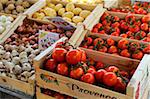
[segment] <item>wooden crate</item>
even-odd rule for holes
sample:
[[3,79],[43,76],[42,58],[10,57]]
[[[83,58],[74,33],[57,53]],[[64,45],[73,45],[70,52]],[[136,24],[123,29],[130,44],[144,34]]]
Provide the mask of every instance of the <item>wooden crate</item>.
[[[76,98],[85,99],[93,99],[91,98],[97,99],[101,98],[102,99],[106,99],[106,97],[112,99],[135,99],[135,97],[138,92],[137,90],[140,89],[139,92],[139,97],[141,97],[146,86],[145,84],[146,84],[148,77],[148,72],[149,67],[150,55],[145,55],[141,61],[126,58],[122,59],[115,56],[106,55],[105,53],[98,53],[91,51],[93,50],[84,49],[82,49],[86,51],[88,57],[90,57],[96,61],[100,61],[106,64],[111,65],[113,65],[112,64],[117,66],[121,69],[127,70],[129,71],[134,68],[137,67],[137,69],[131,79],[127,86],[127,89],[126,94],[122,94],[117,92],[112,91],[108,89],[103,88],[93,85],[89,84],[79,81],[66,77],[41,69],[42,67],[42,65],[47,55],[51,55],[51,54],[53,50],[54,46],[50,47],[52,48],[47,49],[42,53],[34,59],[34,64],[36,71],[36,81],[38,86],[56,91],[67,95],[72,96]],[[42,79],[43,77],[51,79],[51,82],[47,82]]]
[[6,88],[7,88],[13,91],[17,91],[22,92],[28,95],[33,96],[34,96],[35,92],[35,83],[33,83],[34,81],[34,77],[29,79],[31,83],[24,82],[16,79],[11,78],[6,76],[1,76],[0,74],[0,86]]

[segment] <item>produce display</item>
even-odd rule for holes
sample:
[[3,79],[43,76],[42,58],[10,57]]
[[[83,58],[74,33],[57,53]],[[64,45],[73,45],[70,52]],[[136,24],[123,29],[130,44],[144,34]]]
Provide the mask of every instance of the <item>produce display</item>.
[[1,15],[0,18],[0,36],[6,29],[10,28],[11,25],[14,20],[14,18],[10,16]]
[[128,38],[132,39],[141,40],[146,42],[150,42],[150,35],[149,37],[150,33],[149,33],[150,31],[150,26],[149,24],[150,20],[150,16],[148,15],[143,16],[141,19],[137,19],[135,15],[131,14],[127,14],[125,17],[125,18],[122,19],[115,15],[114,16],[109,13],[105,12],[100,19],[99,23],[98,23],[93,27],[92,31],[93,33],[106,34],[114,36],[120,36],[124,38]]
[[102,3],[102,0],[57,0],[60,1],[71,2],[78,3],[89,4],[93,4]]
[[90,49],[95,50],[101,52],[113,54],[118,55],[125,57],[136,59],[137,59],[141,60],[144,54],[149,53],[150,53],[150,45],[146,44],[141,44],[137,41],[132,41],[132,42],[125,38],[122,39],[118,41],[115,41],[115,40],[111,38],[105,39],[99,38],[101,37],[97,37],[87,36],[89,37],[85,37],[84,41],[83,39],[81,46],[80,44],[81,47]]
[[43,65],[43,69],[65,76],[87,83],[92,84],[109,89],[122,93],[125,93],[127,84],[128,84],[129,80],[132,76],[136,68],[134,68],[130,71],[126,71],[121,69],[114,65],[109,65],[105,64],[100,61],[95,61],[91,58],[88,58],[84,50],[78,49],[72,49],[72,47],[70,46],[59,46],[59,44],[57,44],[52,53],[51,56],[48,56]]
[[137,14],[141,14],[145,15],[150,13],[150,3],[148,2],[136,2],[131,6],[121,6],[118,8],[112,8],[108,10],[118,12],[129,13]]
[[85,10],[75,6],[73,3],[69,3],[65,6],[64,6],[61,4],[56,4],[56,5],[52,3],[47,3],[46,7],[45,7],[37,12],[33,14],[33,16],[32,17],[36,19],[44,19],[46,17],[54,17],[59,16],[63,18],[65,20],[75,24],[76,25],[79,23],[83,22],[86,18],[91,12],[92,11]]
[[38,0],[0,0],[0,12],[3,13],[11,14],[16,15],[20,13],[23,13],[24,12],[36,2]]
[[[4,69],[3,70],[2,72],[1,70],[1,74],[5,76],[9,76],[9,77],[18,79],[24,81],[28,81],[28,78],[32,76],[34,74],[33,61],[34,57],[36,57],[41,51],[42,50],[38,48],[38,31],[40,30],[44,30],[54,32],[61,33],[65,33],[70,36],[69,32],[70,33],[71,33],[70,31],[66,31],[66,32],[60,29],[58,29],[52,25],[50,24],[42,24],[31,20],[25,19],[22,25],[18,27],[16,31],[12,34],[12,36],[5,41],[0,47],[0,60],[1,60],[0,64],[0,68]],[[65,34],[63,34],[64,37]]]
[[54,91],[47,89],[41,88],[41,92],[45,94],[53,97],[57,99],[76,99],[74,98],[73,97],[62,94],[55,91]]

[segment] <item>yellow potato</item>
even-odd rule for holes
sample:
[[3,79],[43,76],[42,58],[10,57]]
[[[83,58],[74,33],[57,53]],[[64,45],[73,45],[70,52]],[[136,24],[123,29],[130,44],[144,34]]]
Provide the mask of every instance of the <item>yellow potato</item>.
[[86,18],[91,12],[87,10],[84,10],[80,12],[79,16],[80,16],[84,18]]
[[62,8],[63,8],[63,5],[61,4],[57,4],[54,9],[57,11]]
[[75,15],[79,15],[82,10],[81,8],[75,8],[73,11],[73,12]]
[[73,22],[77,24],[77,23],[82,22],[83,22],[84,18],[79,16],[74,16],[72,19]]
[[71,22],[72,20],[71,19],[67,17],[63,17],[64,20]]
[[45,14],[41,12],[41,13],[36,12],[35,14],[34,12],[33,18],[39,19],[43,19],[45,16]]
[[67,12],[72,11],[75,9],[75,5],[72,3],[68,3],[66,6],[66,11],[69,11]]
[[51,8],[48,7],[44,9],[44,12],[46,16],[52,17],[56,17],[57,14],[55,10]]
[[54,9],[55,8],[55,4],[49,3],[48,2],[47,6]]
[[66,12],[61,16],[63,17],[67,17],[71,19],[74,15],[74,13],[70,12]]
[[60,10],[59,8],[58,15],[62,16],[65,12],[65,8],[61,8]]

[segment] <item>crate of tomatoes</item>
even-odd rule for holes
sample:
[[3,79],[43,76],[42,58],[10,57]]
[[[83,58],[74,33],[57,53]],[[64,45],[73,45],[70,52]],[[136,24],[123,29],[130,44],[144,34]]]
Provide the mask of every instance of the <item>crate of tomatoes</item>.
[[101,53],[95,52],[91,50],[86,49],[74,48],[70,43],[65,41],[66,42],[58,42],[54,44],[50,47],[44,51],[34,59],[34,64],[36,71],[36,79],[37,85],[43,88],[49,89],[77,98],[89,99],[90,98],[99,99],[97,98],[107,99],[105,98],[114,99],[134,99],[142,96],[145,88],[148,77],[148,72],[149,66],[150,56],[146,54],[141,61],[128,58],[121,58],[115,55],[110,56],[104,53]]

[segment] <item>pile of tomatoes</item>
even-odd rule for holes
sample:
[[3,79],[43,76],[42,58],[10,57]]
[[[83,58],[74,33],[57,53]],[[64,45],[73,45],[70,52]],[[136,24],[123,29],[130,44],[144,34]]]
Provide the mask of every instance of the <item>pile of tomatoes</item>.
[[150,45],[146,44],[140,44],[140,43],[135,41],[131,42],[128,39],[124,38],[118,41],[116,41],[111,38],[109,38],[105,39],[105,40],[99,37],[95,37],[89,36],[87,38],[86,36],[83,42],[82,41],[81,47],[90,49],[95,50],[101,52],[113,54],[118,55],[125,57],[136,59],[140,59],[138,60],[142,59],[143,55],[146,53],[150,53]]
[[57,46],[53,51],[51,57],[48,58],[44,64],[43,68],[46,70],[65,76],[78,80],[91,84],[92,84],[112,89],[119,92],[125,93],[126,86],[128,82],[132,75],[133,75],[134,71],[133,71],[129,74],[128,72],[119,70],[119,68],[113,65],[112,66],[108,66],[104,65],[101,61],[97,62],[93,61],[93,59],[87,58],[85,51],[80,49],[73,49],[70,47],[63,47]]
[[150,21],[150,15],[146,15],[141,18],[142,19],[138,19],[134,16],[136,15],[131,14],[127,14],[124,19],[121,19],[117,16],[113,16],[110,14],[106,12],[102,15],[102,16],[99,23],[98,23],[93,27],[92,32],[102,34],[106,34],[114,36],[120,36],[126,38],[141,40],[148,42],[150,42],[150,23],[149,25]]
[[47,89],[43,89],[42,87],[41,92],[45,94],[53,97],[57,99],[76,99],[70,96],[65,95],[54,91]]
[[131,6],[126,6],[118,8],[111,8],[110,11],[119,12],[127,13],[140,14],[144,14],[145,15],[150,13],[150,3],[146,2],[136,2],[130,7]]

